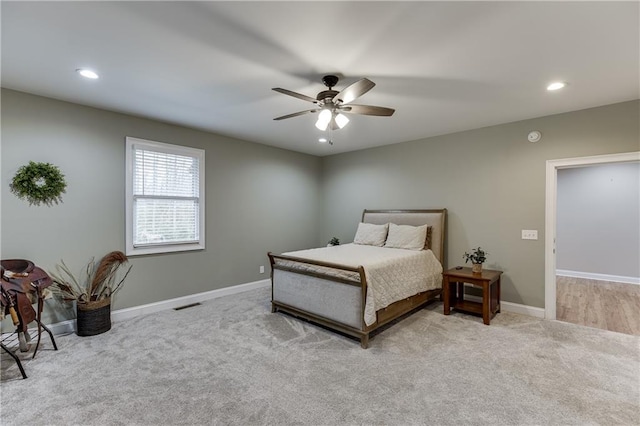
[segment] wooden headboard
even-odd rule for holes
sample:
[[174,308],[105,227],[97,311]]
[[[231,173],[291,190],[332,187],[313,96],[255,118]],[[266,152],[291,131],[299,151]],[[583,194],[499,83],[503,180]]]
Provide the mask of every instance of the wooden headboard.
[[427,224],[431,227],[431,250],[445,268],[444,255],[444,243],[446,235],[446,209],[427,209],[423,210],[363,210],[362,222],[376,224],[394,223],[398,225],[406,225],[419,226]]

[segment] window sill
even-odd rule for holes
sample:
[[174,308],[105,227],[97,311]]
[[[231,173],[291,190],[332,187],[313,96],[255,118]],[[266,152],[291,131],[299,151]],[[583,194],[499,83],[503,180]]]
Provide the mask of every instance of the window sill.
[[155,254],[163,254],[179,252],[192,251],[204,250],[205,248],[204,243],[196,243],[192,244],[166,245],[162,246],[142,247],[127,247],[126,251],[126,255],[129,256],[148,255]]

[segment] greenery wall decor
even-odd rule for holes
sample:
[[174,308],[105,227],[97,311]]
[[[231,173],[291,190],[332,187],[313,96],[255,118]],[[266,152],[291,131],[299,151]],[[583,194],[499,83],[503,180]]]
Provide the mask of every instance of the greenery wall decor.
[[24,199],[28,201],[30,205],[38,205],[43,204],[50,206],[57,204],[62,201],[61,194],[66,192],[66,182],[63,175],[58,167],[48,163],[43,163],[30,161],[28,165],[20,167],[14,177],[10,185],[11,192],[16,195],[19,199]]

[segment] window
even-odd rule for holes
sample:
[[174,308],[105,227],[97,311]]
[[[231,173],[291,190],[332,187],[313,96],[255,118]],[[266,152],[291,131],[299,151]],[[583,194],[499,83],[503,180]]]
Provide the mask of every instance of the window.
[[204,235],[204,163],[205,155],[203,150],[127,137],[126,142],[126,255],[136,255],[205,249]]

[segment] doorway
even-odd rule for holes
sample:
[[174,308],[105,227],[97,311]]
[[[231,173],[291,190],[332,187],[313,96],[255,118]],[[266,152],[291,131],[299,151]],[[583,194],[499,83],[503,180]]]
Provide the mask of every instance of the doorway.
[[573,158],[553,160],[548,160],[546,164],[546,192],[545,215],[545,319],[555,320],[557,315],[556,308],[557,291],[556,284],[556,245],[557,223],[557,177],[559,169],[580,167],[599,164],[615,163],[640,162],[640,152],[625,153]]

